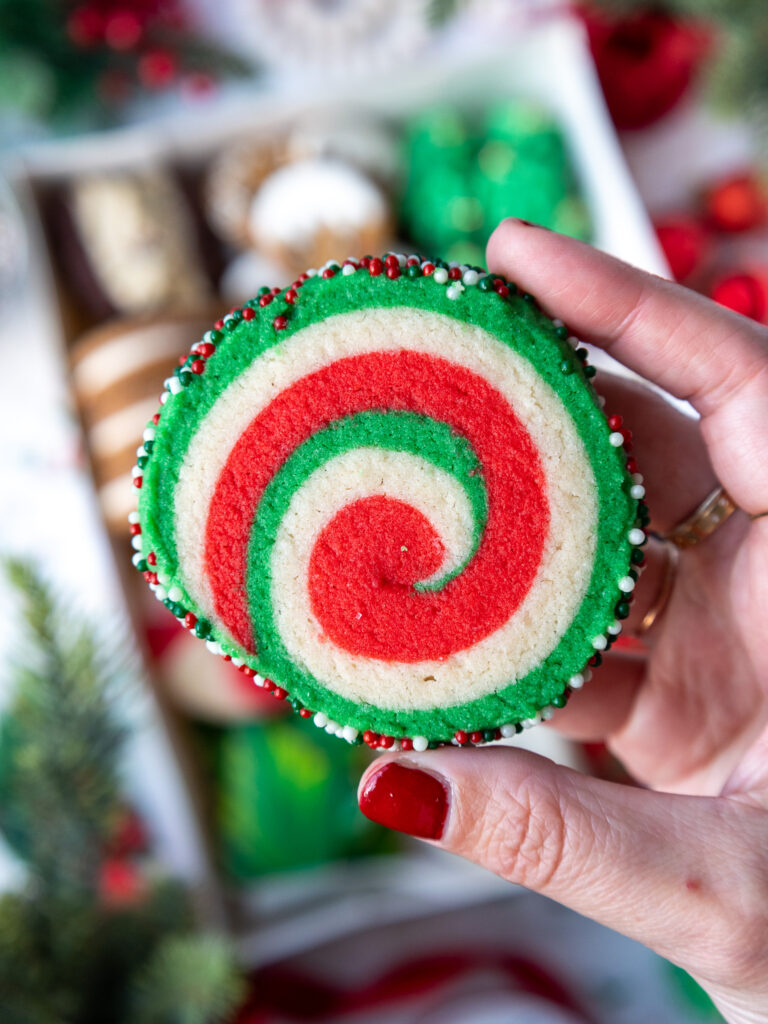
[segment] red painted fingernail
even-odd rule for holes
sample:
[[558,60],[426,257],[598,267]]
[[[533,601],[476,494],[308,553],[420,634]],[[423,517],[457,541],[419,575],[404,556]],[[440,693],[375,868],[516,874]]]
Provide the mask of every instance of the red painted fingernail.
[[444,782],[434,775],[396,762],[390,762],[373,772],[366,781],[361,791],[359,799],[360,809],[366,817],[389,828],[421,838],[438,839],[442,836],[448,808],[448,791]]

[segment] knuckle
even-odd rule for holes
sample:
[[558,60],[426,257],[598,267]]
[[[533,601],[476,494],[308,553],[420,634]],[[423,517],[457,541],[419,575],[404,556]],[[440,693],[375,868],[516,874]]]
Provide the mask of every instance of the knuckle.
[[499,783],[494,786],[484,814],[479,844],[481,862],[498,874],[531,889],[543,890],[549,887],[556,875],[562,873],[566,859],[569,832],[561,799],[557,793],[540,779],[528,778],[517,785],[514,794],[504,790]]

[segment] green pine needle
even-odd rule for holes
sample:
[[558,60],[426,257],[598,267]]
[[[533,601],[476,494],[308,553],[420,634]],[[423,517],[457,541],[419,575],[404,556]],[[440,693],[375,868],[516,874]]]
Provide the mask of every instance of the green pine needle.
[[228,1019],[243,998],[244,992],[243,983],[235,968],[231,949],[224,940],[212,936],[194,937],[170,937],[160,945],[150,963],[142,973],[136,985],[134,1009],[131,1021],[137,1024],[220,1024]]

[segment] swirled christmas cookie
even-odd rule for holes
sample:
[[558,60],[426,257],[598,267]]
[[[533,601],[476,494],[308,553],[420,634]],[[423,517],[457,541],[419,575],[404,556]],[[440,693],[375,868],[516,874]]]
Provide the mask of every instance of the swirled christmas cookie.
[[135,564],[171,612],[211,648],[318,725],[348,740],[386,748],[421,749],[439,743],[479,743],[512,735],[560,708],[620,631],[641,562],[647,517],[642,488],[618,416],[607,420],[590,380],[594,371],[561,324],[543,315],[532,298],[498,276],[475,269],[390,254],[311,270],[285,290],[266,290],[215,324],[166,383],[162,406],[145,431],[133,481],[139,492],[139,513],[133,517]]

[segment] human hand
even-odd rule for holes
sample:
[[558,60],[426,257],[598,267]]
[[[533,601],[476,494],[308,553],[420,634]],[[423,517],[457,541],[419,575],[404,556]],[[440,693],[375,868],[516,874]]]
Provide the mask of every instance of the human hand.
[[[545,310],[643,376],[694,405],[702,419],[688,419],[646,388],[599,373],[596,386],[631,429],[652,516],[651,529],[663,534],[689,515],[719,481],[740,509],[704,541],[682,552],[670,599],[646,636],[648,657],[611,650],[593,680],[556,715],[553,726],[575,738],[602,738],[647,790],[592,779],[512,747],[385,755],[367,769],[360,786],[361,809],[375,821],[425,838],[640,941],[691,972],[733,1024],[768,1022],[768,514],[768,400],[768,331],[676,285],[645,274],[583,244],[516,221],[504,221],[489,241],[488,264],[537,297]],[[626,628],[632,633],[657,600],[666,569],[664,545],[651,543]]]

